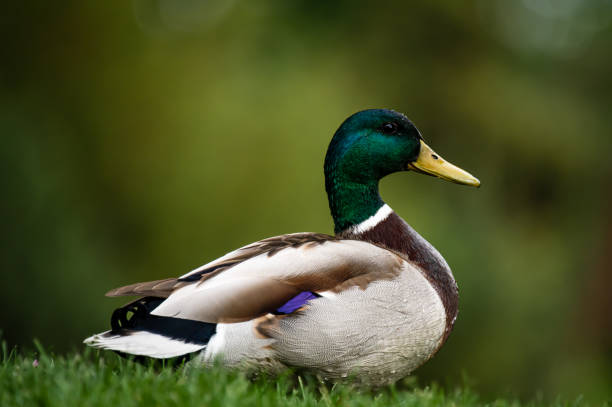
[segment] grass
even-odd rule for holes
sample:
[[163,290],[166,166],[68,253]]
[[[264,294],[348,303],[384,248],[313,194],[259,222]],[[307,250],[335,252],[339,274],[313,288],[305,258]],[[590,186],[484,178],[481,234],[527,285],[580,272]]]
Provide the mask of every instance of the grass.
[[457,388],[451,391],[446,391],[435,384],[421,389],[414,386],[415,380],[408,379],[396,385],[377,390],[360,390],[348,384],[331,385],[322,383],[314,376],[284,375],[276,378],[261,376],[249,379],[241,372],[228,370],[218,366],[204,369],[195,369],[187,365],[173,368],[154,364],[144,365],[123,359],[110,352],[86,351],[69,355],[53,355],[46,353],[39,344],[38,351],[27,354],[15,351],[9,351],[4,344],[0,369],[0,406],[6,407],[21,406],[111,406],[115,407],[130,406],[322,406],[485,406],[520,406],[524,405],[581,406],[586,404],[579,400],[569,402],[557,401],[547,404],[541,401],[534,401],[524,404],[516,400],[501,399],[485,402],[474,392],[467,388]]

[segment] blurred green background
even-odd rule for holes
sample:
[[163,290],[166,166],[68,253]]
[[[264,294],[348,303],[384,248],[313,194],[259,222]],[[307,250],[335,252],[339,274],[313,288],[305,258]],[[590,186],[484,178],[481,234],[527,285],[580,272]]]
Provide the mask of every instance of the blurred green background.
[[1,20],[0,167],[2,220],[0,322],[4,338],[12,345],[29,346],[34,336],[56,351],[79,349],[82,338],[107,328],[111,310],[125,301],[103,298],[108,289],[137,281],[176,276],[251,241],[288,232],[333,230],[323,185],[322,165],[326,147],[335,129],[348,115],[365,108],[386,107],[407,113],[436,152],[482,179],[482,188],[476,190],[409,173],[395,174],[382,181],[382,197],[446,257],[460,286],[460,313],[453,335],[436,357],[417,372],[422,382],[460,383],[465,372],[480,392],[530,397],[540,390],[547,397],[584,395],[593,401],[612,396],[612,159],[612,100],[612,2],[567,0],[366,2],[135,0],[96,2],[16,2],[4,4]]

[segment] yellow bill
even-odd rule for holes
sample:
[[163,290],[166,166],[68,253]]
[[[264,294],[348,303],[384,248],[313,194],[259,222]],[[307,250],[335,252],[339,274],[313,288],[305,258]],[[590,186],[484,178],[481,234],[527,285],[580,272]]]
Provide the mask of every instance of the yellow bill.
[[480,181],[469,173],[449,163],[437,154],[426,144],[421,140],[421,146],[419,155],[415,161],[407,165],[407,169],[438,177],[455,183],[479,187],[480,185]]

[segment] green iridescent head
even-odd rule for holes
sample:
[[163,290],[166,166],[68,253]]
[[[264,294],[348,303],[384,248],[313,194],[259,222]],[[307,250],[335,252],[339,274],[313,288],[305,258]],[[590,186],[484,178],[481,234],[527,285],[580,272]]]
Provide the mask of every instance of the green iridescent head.
[[448,163],[432,151],[424,142],[418,130],[408,118],[400,113],[385,109],[371,109],[358,112],[346,119],[335,133],[329,145],[324,164],[326,187],[330,207],[335,224],[336,234],[369,218],[384,204],[378,193],[378,184],[380,179],[389,174],[400,171],[411,170],[436,176],[457,183],[478,186],[479,181],[464,171]]
[[334,174],[344,181],[365,183],[376,182],[386,175],[406,169],[406,164],[416,159],[419,153],[421,136],[418,130],[408,118],[401,114],[390,110],[382,109],[372,109],[359,112],[346,119],[335,133],[329,146],[325,161],[325,176]]

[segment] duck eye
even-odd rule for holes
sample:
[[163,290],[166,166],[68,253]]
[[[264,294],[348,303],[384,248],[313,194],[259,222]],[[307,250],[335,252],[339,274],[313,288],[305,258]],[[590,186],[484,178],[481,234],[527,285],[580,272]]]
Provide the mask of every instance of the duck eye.
[[397,130],[397,124],[393,122],[386,122],[381,126],[381,130],[385,133],[388,134],[392,134],[396,132]]

